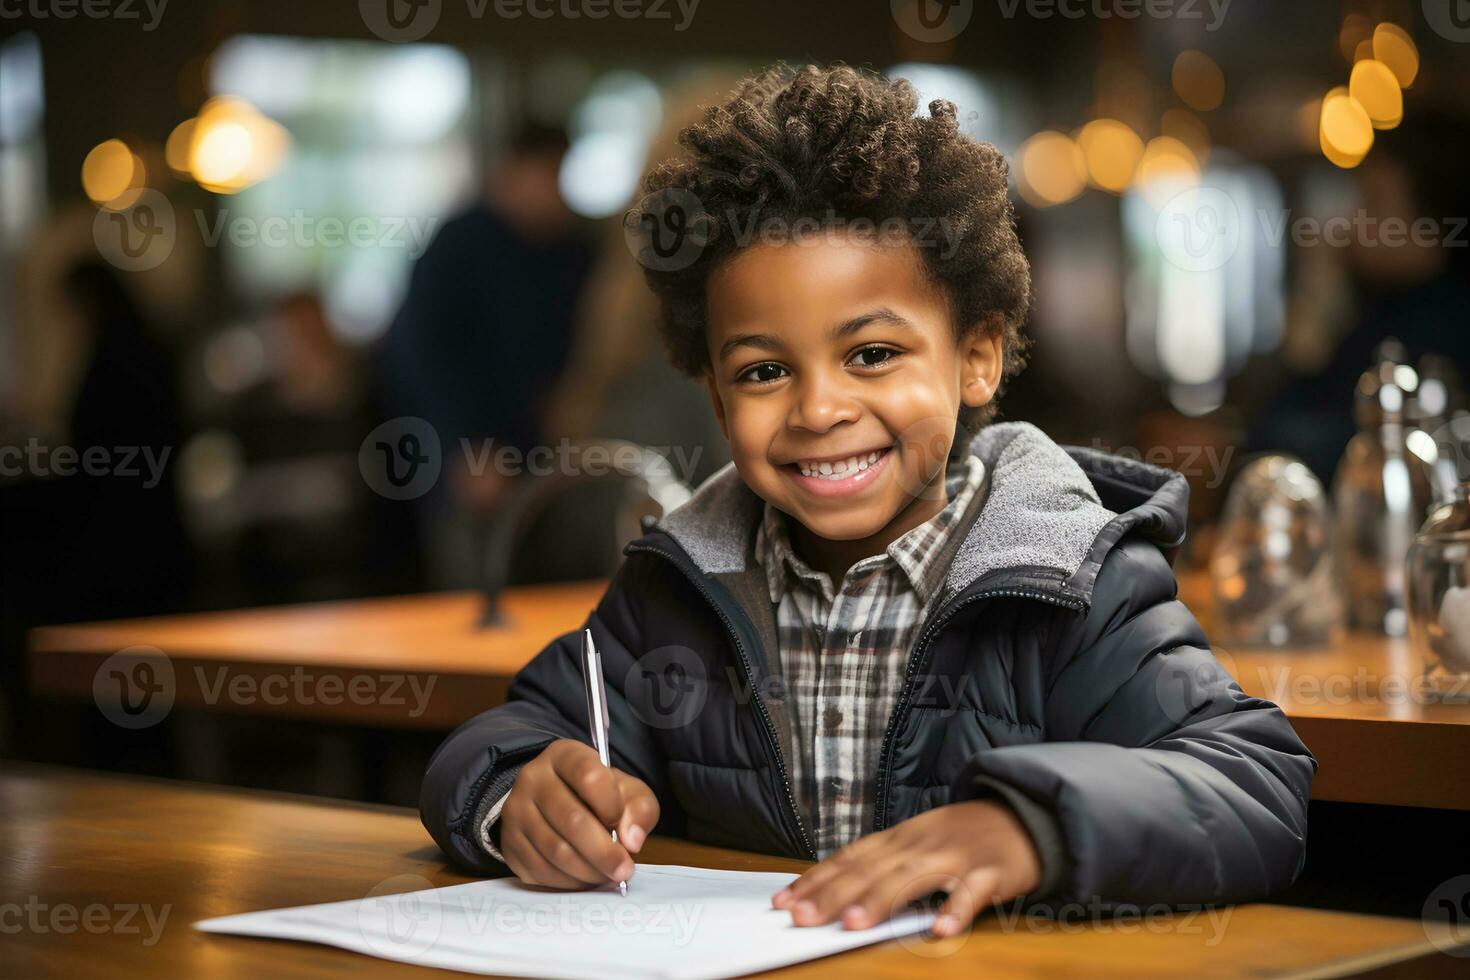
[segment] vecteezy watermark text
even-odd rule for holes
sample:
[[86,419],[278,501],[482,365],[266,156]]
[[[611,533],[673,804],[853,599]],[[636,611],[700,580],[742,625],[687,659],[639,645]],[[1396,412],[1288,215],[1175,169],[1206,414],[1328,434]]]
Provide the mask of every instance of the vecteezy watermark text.
[[[275,214],[241,214],[224,207],[212,212],[196,208],[189,215],[205,248],[217,248],[224,242],[235,248],[308,249],[402,249],[411,260],[422,256],[439,225],[436,218],[413,215],[320,215],[301,209]],[[167,196],[151,188],[143,190],[128,207],[115,210],[100,208],[93,222],[93,238],[100,254],[114,266],[125,271],[148,271],[167,261],[177,243],[180,220]]]
[[1222,25],[1233,0],[994,0],[1004,19],[1014,19],[1018,13],[1032,19],[1045,20],[1057,17],[1069,20],[1093,19],[1100,20],[1170,19],[1184,21],[1203,21],[1205,31],[1213,32]]
[[128,479],[142,477],[143,488],[153,489],[161,480],[173,447],[133,446],[91,446],[80,449],[70,445],[52,446],[44,445],[38,437],[31,436],[24,446],[0,446],[0,477],[9,478],[28,476],[41,478],[54,476],[67,477],[80,473],[89,476],[114,476]]
[[21,933],[70,935],[80,932],[89,934],[144,935],[141,944],[146,947],[153,947],[160,939],[172,906],[168,904],[157,907],[144,903],[121,903],[109,904],[95,902],[80,906],[72,903],[49,903],[32,894],[24,902],[14,901],[0,902],[0,935],[16,935]]
[[9,20],[24,18],[38,21],[47,20],[70,20],[78,17],[93,20],[142,21],[141,29],[149,33],[158,26],[169,0],[0,0],[0,19]]
[[[604,20],[610,18],[626,20],[670,21],[676,33],[688,30],[701,0],[464,0],[467,16],[478,21],[490,15],[503,20],[517,20],[524,17],[534,20]],[[376,35],[386,41],[401,43],[417,41],[428,35],[437,25],[443,12],[443,0],[359,0],[359,13],[365,25]]]
[[[464,472],[476,478],[491,472],[503,477],[600,476],[641,471],[654,464],[686,484],[691,482],[703,453],[703,446],[640,447],[629,444],[612,446],[601,443],[583,444],[564,438],[554,445],[542,444],[526,448],[487,437],[477,440],[462,436],[458,441]],[[430,491],[438,482],[450,451],[443,446],[437,428],[424,418],[403,415],[380,424],[367,434],[359,448],[359,469],[371,490],[392,500],[417,499]]]
[[225,666],[209,668],[198,664],[180,678],[170,657],[157,647],[135,646],[116,652],[101,663],[93,677],[93,698],[102,714],[119,727],[134,730],[150,727],[167,716],[177,699],[181,680],[189,689],[190,699],[208,706],[331,707],[343,705],[403,708],[406,718],[418,719],[427,711],[438,677],[410,673],[378,672],[339,673],[315,671],[298,664],[288,669],[246,672]]

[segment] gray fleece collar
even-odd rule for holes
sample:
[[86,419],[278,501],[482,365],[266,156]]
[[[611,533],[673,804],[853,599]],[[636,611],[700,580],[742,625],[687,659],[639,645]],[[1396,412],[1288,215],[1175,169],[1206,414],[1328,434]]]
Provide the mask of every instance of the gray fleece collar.
[[[1007,570],[1017,583],[1032,588],[1048,588],[1085,603],[1105,553],[1129,530],[1139,529],[1167,548],[1182,540],[1188,486],[1177,473],[1088,449],[1062,448],[1031,423],[1013,422],[989,425],[974,436],[967,450],[985,463],[989,477],[988,498],[955,555],[943,589],[947,598],[985,577]],[[689,500],[653,526],[671,537],[706,575],[742,573],[752,560],[751,545],[763,503],[746,485],[731,463],[710,477]],[[1100,487],[1114,508],[1105,506]]]

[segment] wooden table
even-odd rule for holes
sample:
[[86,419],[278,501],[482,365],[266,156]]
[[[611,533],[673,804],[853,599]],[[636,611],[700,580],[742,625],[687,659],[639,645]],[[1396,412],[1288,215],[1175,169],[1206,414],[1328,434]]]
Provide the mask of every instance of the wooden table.
[[[1429,695],[1422,679],[1422,668],[1405,639],[1347,630],[1329,646],[1295,649],[1245,648],[1214,642],[1214,652],[1247,693],[1279,703],[1321,765],[1312,787],[1312,798],[1335,801],[1470,810],[1470,703],[1446,703]],[[1198,616],[1210,636],[1216,636],[1209,576],[1199,572],[1181,575],[1180,596]],[[1470,684],[1462,694],[1470,699]]]
[[[31,630],[28,639],[29,678],[35,694],[92,700],[94,677],[109,656],[136,647],[154,648],[166,656],[173,680],[174,703],[228,713],[278,716],[382,727],[447,731],[478,712],[503,701],[509,681],[526,662],[556,636],[580,626],[606,588],[602,581],[510,588],[499,599],[500,625],[481,627],[486,600],[471,591],[40,627]],[[352,696],[352,684],[367,696]]]
[[[380,726],[446,730],[503,698],[511,676],[550,639],[580,624],[604,589],[602,582],[511,589],[503,598],[506,626],[480,630],[482,599],[468,592],[37,628],[29,637],[29,667],[35,693],[91,700],[98,667],[114,652],[140,644],[166,652],[176,681],[177,703],[227,712],[267,714]],[[1470,705],[1424,703],[1412,689],[1417,670],[1404,641],[1350,633],[1330,648],[1294,651],[1252,650],[1217,645],[1216,653],[1249,693],[1279,702],[1321,763],[1312,796],[1321,800],[1470,810]],[[360,679],[381,693],[397,678],[397,698],[287,698],[275,705],[258,696],[233,699],[219,681],[285,682],[292,672],[305,673],[310,692],[327,678]],[[1209,627],[1209,581],[1198,574],[1182,576],[1181,596]],[[418,712],[412,692],[429,688],[424,710]]]
[[[448,868],[411,811],[39,767],[0,768],[0,953],[0,976],[241,977],[450,976],[316,945],[198,933],[189,926],[200,919],[239,912],[339,900],[459,883],[469,879]],[[1257,904],[1218,911],[1220,928],[1181,918],[1157,929],[1107,922],[1041,930],[987,916],[967,935],[932,943],[890,942],[777,972],[789,977],[896,978],[922,973],[931,977],[1338,977],[1397,965],[1404,976],[1462,975],[1469,960],[1440,953],[1430,938],[1458,950],[1446,927],[1407,920]],[[647,861],[733,869],[800,871],[804,862],[725,850],[654,836],[644,848]]]

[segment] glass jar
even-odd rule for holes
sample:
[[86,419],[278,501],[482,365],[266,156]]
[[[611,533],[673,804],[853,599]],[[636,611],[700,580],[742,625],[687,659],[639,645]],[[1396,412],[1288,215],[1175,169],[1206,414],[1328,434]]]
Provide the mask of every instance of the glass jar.
[[1400,637],[1408,633],[1404,572],[1407,551],[1433,500],[1429,466],[1412,448],[1410,436],[1418,431],[1408,424],[1407,416],[1413,412],[1412,391],[1417,384],[1417,374],[1387,359],[1361,377],[1355,396],[1355,416],[1359,430],[1347,446],[1335,476],[1334,487],[1338,542],[1348,599],[1348,619],[1352,626]]
[[1220,642],[1251,646],[1307,646],[1328,643],[1343,622],[1343,606],[1334,557],[1331,513],[1323,487],[1303,461],[1285,454],[1271,454],[1249,462],[1231,485],[1210,563],[1216,619],[1212,632]]
[[1457,486],[1453,501],[1434,510],[1416,536],[1407,559],[1407,578],[1412,646],[1421,659],[1430,690],[1447,699],[1470,700],[1470,481]]

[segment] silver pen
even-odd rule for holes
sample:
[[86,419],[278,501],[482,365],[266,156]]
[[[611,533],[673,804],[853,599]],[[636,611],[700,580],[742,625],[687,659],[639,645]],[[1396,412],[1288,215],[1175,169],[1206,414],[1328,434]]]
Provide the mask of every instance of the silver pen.
[[[603,765],[610,768],[610,719],[607,703],[601,657],[589,629],[584,629],[583,646],[583,674],[588,711],[589,727],[593,745]],[[627,897],[627,881],[619,881],[619,890],[622,897]],[[617,831],[613,829],[611,834],[613,841],[618,842]]]

